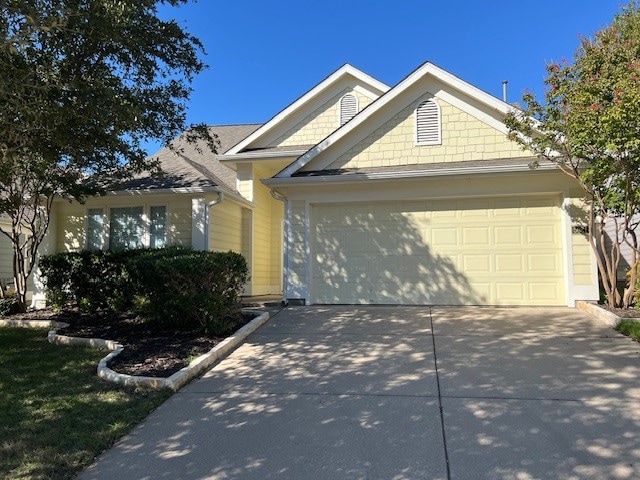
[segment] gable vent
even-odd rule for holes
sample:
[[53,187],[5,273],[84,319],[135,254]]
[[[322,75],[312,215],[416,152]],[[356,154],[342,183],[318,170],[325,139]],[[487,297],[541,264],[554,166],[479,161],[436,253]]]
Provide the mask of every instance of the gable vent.
[[350,94],[346,94],[341,98],[340,103],[340,126],[344,125],[354,117],[358,112],[358,104],[357,99],[354,95]]
[[416,140],[418,145],[434,145],[441,144],[441,130],[440,109],[437,103],[432,100],[428,100],[419,104],[416,110],[416,129],[417,133]]

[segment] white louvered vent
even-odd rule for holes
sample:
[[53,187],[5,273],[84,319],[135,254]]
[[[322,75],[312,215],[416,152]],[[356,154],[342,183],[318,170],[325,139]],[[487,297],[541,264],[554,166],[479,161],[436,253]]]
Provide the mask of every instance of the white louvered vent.
[[358,104],[357,99],[354,95],[350,94],[346,94],[341,98],[340,103],[340,126],[344,125],[354,117],[358,112]]
[[417,133],[416,140],[418,145],[434,145],[441,144],[441,130],[440,109],[436,102],[432,100],[428,100],[419,104],[416,110],[416,129]]

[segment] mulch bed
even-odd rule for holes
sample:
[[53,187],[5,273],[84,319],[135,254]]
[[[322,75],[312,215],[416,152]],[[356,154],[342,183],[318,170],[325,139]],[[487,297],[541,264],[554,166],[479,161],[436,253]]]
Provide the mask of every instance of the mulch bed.
[[629,308],[630,309],[613,308],[606,305],[597,305],[600,307],[622,318],[640,318],[640,310]]
[[[37,311],[11,317],[15,319],[39,320],[44,319],[68,323],[70,326],[58,331],[62,335],[89,338],[97,338],[117,341],[124,346],[124,350],[109,363],[109,368],[119,373],[141,376],[168,377],[188,365],[189,361],[198,356],[207,352],[226,337],[208,337],[202,334],[171,329],[162,329],[145,321],[139,317],[131,315],[121,315],[112,313],[84,314],[77,311],[67,311],[56,314],[48,312]],[[253,316],[244,315],[231,333],[252,320]]]

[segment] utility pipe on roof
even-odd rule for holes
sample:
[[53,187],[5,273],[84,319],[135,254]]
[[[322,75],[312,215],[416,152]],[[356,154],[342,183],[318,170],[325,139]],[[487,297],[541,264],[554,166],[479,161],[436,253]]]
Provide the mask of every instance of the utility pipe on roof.
[[288,304],[288,279],[290,267],[289,262],[289,225],[288,198],[273,188],[270,188],[270,195],[276,200],[283,202],[284,206],[284,224],[283,247],[283,277],[282,275],[283,283],[283,299],[282,301],[285,306]]
[[204,214],[205,246],[205,250],[209,251],[209,225],[210,209],[214,206],[220,203],[224,200],[224,193],[221,191],[217,191],[218,195],[216,199],[207,203]]

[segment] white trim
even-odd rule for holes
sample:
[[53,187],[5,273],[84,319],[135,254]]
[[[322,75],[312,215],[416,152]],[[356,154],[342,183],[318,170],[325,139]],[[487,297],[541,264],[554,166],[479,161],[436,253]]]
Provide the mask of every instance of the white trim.
[[[417,69],[376,101],[350,122],[330,135],[323,141],[310,150],[277,175],[280,178],[288,177],[305,166],[313,159],[322,152],[350,133],[374,114],[382,109],[425,76],[430,75],[440,81],[458,90],[504,115],[515,108],[438,67],[431,63],[427,62]],[[437,96],[445,99],[453,96],[440,91]]]
[[226,152],[226,155],[234,155],[240,152],[257,139],[265,135],[274,129],[280,123],[305,104],[315,98],[328,87],[347,75],[351,76],[363,83],[367,84],[383,93],[389,90],[390,87],[352,66],[347,63],[276,115],[270,120],[239,143]]
[[563,261],[565,276],[564,281],[565,297],[566,302],[569,307],[575,306],[572,301],[572,295],[574,284],[573,280],[574,276],[573,259],[572,226],[572,221],[569,213],[572,200],[565,192],[560,206],[561,210],[561,219],[563,250]]
[[287,150],[266,152],[260,151],[243,152],[236,155],[230,155],[226,154],[216,156],[217,160],[223,163],[240,163],[258,160],[261,159],[273,159],[293,157],[295,158],[306,153],[309,149],[300,150]]
[[[359,112],[359,101],[357,96],[352,92],[347,92],[339,99],[338,118],[338,126],[340,127],[347,123],[356,116]],[[344,106],[343,103],[348,96],[355,102],[355,110],[353,114],[349,118],[349,119],[343,122],[343,110]]]
[[311,205],[309,201],[305,201],[305,244],[305,254],[307,259],[306,266],[306,276],[304,297],[306,306],[312,304],[312,300],[310,296],[313,290],[312,286],[313,280],[313,260],[311,256],[312,254],[312,243],[311,245],[312,238],[311,229],[312,225],[311,216]]
[[514,173],[529,171],[541,171],[554,170],[558,167],[552,164],[542,164],[533,170],[526,165],[485,166],[463,167],[433,170],[413,170],[390,172],[366,173],[358,173],[338,175],[313,176],[297,177],[274,177],[266,179],[261,179],[262,183],[270,187],[289,186],[297,184],[323,184],[330,183],[334,184],[341,183],[350,183],[366,181],[385,180],[418,179],[427,177],[485,174],[508,173]]
[[[423,99],[419,100],[414,110],[415,146],[427,146],[442,145],[442,122],[441,107],[433,96],[432,98]],[[436,139],[431,141],[420,141],[420,127],[421,127],[419,115],[419,111],[422,107],[426,108],[432,105],[435,109],[436,135]],[[423,119],[421,120],[425,121],[427,120]]]

